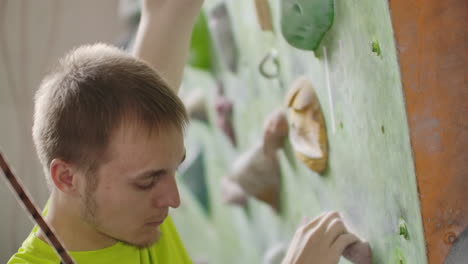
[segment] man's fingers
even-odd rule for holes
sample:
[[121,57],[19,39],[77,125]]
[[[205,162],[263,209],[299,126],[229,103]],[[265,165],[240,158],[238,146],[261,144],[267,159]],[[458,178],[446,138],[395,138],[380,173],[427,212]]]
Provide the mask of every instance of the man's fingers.
[[339,235],[337,239],[335,241],[331,246],[332,251],[340,255],[342,255],[342,254],[345,249],[345,248],[354,243],[360,241],[358,237],[355,235],[351,233],[346,233]]
[[331,221],[337,218],[341,218],[340,217],[339,213],[335,211],[331,211],[322,216],[320,221],[316,227],[324,232],[326,231],[328,226]]
[[307,232],[309,230],[313,229],[323,218],[324,217],[329,214],[329,211],[318,216],[311,221],[309,223],[309,219],[306,217],[303,218],[301,222],[301,227],[297,230],[304,233]]
[[331,246],[337,240],[339,236],[345,233],[347,233],[347,230],[342,219],[338,218],[334,218],[329,224],[326,231],[327,234],[325,243],[329,246]]

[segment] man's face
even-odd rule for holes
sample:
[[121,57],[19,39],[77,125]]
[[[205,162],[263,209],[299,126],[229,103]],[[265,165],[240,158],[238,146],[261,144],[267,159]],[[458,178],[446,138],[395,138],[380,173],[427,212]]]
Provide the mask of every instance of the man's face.
[[[93,192],[85,191],[83,197],[82,215],[85,221],[92,225],[97,231],[111,238],[140,247],[150,246],[160,238],[159,227],[168,214],[169,207],[176,208],[181,204],[175,177],[176,170],[185,157],[185,151],[182,131],[173,127],[160,129],[160,131],[149,134],[146,129],[141,129],[135,126],[131,127],[123,125],[116,132],[109,143],[109,160],[100,165],[96,172],[98,183]],[[93,189],[92,186],[86,186],[88,190]]]

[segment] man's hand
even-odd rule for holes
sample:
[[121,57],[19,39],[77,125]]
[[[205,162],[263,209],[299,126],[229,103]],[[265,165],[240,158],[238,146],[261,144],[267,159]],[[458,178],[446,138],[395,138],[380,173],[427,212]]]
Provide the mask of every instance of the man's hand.
[[294,236],[284,260],[283,259],[283,264],[337,264],[345,248],[351,244],[360,241],[354,234],[348,232],[340,216],[337,212],[329,212],[319,216],[312,221],[298,228]]
[[183,70],[187,59],[193,25],[204,0],[143,0],[142,7],[142,14],[133,52],[135,56],[149,63],[165,80],[176,93],[178,91],[182,78]]

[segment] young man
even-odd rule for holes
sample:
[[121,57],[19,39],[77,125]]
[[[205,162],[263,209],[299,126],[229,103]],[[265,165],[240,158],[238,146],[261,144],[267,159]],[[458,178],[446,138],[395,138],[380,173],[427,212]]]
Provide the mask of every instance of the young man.
[[[180,203],[175,177],[176,169],[185,157],[183,131],[188,119],[184,107],[176,94],[180,84],[187,55],[192,26],[204,0],[144,0],[142,17],[133,57],[115,48],[102,44],[81,47],[71,52],[61,60],[58,68],[44,79],[36,95],[33,138],[51,190],[49,205],[45,218],[47,223],[52,227],[77,264],[94,263],[191,263],[168,214],[169,208],[177,208]],[[348,232],[337,213],[327,213],[298,229],[283,263],[336,263],[345,247],[358,239]],[[19,251],[10,258],[9,264],[50,263],[60,263],[59,259],[41,231],[35,228],[25,241]]]

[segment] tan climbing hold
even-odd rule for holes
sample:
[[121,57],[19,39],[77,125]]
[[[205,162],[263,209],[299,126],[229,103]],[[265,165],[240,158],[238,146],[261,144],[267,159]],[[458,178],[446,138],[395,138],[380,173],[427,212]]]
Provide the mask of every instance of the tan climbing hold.
[[206,97],[200,89],[198,89],[193,91],[185,96],[181,97],[184,99],[182,99],[186,108],[188,114],[190,118],[196,119],[202,121],[208,121],[207,106]]
[[222,179],[221,183],[223,192],[222,195],[225,202],[232,204],[243,205],[247,196],[252,196],[259,200],[265,202],[278,211],[280,206],[280,167],[277,155],[278,150],[283,147],[289,129],[285,111],[281,109],[279,109],[269,114],[265,121],[263,133],[263,138],[254,146],[242,154],[234,163],[228,176]]
[[285,111],[281,109],[278,109],[270,114],[266,119],[264,126],[263,135],[263,142],[264,150],[267,155],[274,155],[277,150],[283,147],[285,139],[288,134],[289,127]]
[[261,28],[264,31],[272,31],[273,29],[270,7],[268,0],[255,0],[255,4],[257,13],[257,18]]
[[223,200],[223,202],[229,204],[233,204],[241,206],[245,206],[247,202],[248,198],[248,194],[243,190],[241,186],[231,179],[227,177],[223,177],[221,180],[221,196]]
[[280,178],[280,173],[279,164],[276,155],[269,155],[265,154],[262,144],[258,144],[246,152],[242,154],[234,164],[228,177],[232,181],[239,185],[247,194],[267,203],[277,211],[279,210]]
[[290,135],[290,140],[295,152],[296,157],[304,163],[311,169],[321,174],[327,167],[328,153],[328,149],[326,129],[325,123],[319,100],[316,94],[312,84],[309,80],[304,77],[300,77],[292,84],[286,98],[286,104],[289,109]]

